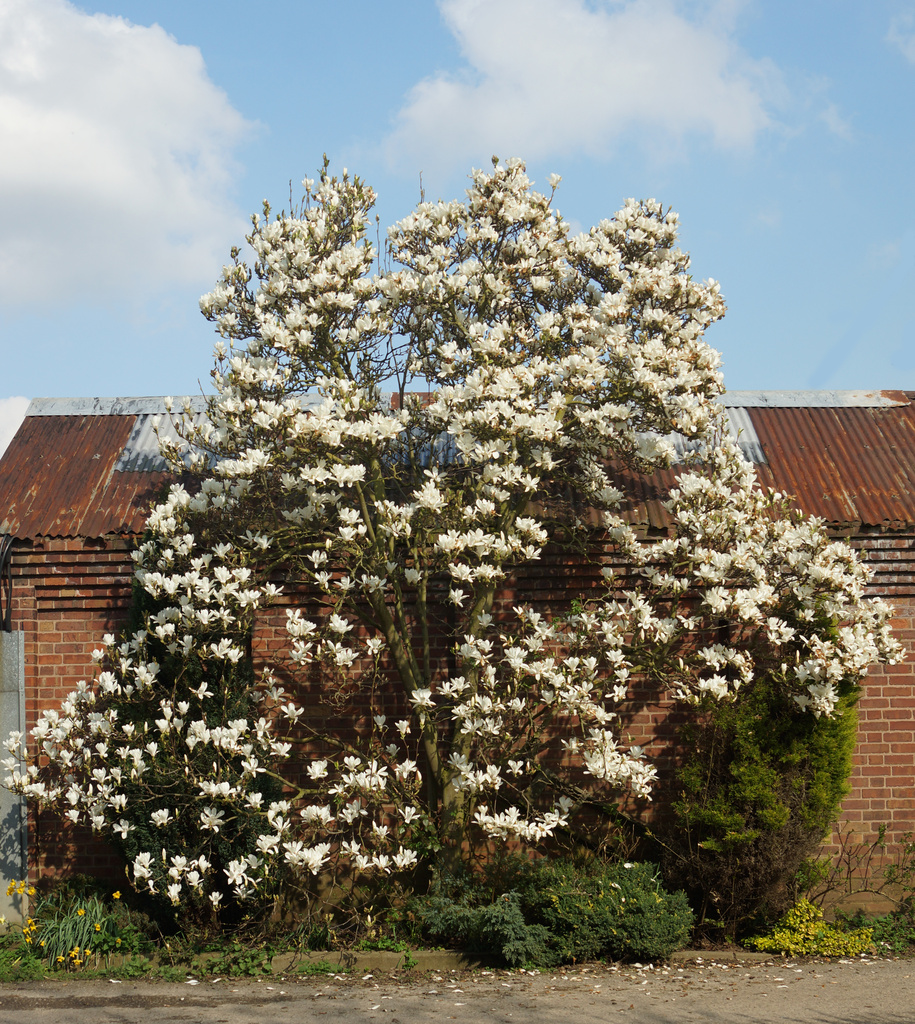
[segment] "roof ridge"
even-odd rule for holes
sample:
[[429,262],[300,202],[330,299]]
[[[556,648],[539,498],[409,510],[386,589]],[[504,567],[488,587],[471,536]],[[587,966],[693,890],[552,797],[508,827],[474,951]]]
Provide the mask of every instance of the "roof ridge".
[[[166,396],[146,396],[144,397],[45,397],[32,399],[25,416],[128,416],[166,414]],[[189,402],[192,412],[206,412],[208,397],[200,395],[173,397],[173,409],[180,412]]]
[[718,397],[718,401],[725,406],[746,408],[763,407],[776,408],[780,407],[813,408],[850,407],[894,407],[911,405],[910,394],[900,390],[827,390],[812,390],[731,390]]

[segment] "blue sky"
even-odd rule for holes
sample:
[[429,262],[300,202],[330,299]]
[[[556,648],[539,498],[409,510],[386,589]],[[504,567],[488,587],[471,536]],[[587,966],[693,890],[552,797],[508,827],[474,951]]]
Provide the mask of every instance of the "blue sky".
[[723,354],[728,388],[915,388],[915,0],[495,0],[335,0],[244,0],[4,0],[0,9],[0,386],[0,448],[31,396],[198,393],[210,370],[213,332],[196,307],[264,197],[280,208],[327,153],[337,169],[347,166],[375,185],[383,227],[409,212],[419,197],[420,175],[429,199],[459,196],[471,166],[485,166],[492,154],[524,157],[534,180],[563,175],[556,206],[581,229],[614,212],[627,196],[655,197],[678,211],[696,276],[719,279],[730,311],[707,337]]

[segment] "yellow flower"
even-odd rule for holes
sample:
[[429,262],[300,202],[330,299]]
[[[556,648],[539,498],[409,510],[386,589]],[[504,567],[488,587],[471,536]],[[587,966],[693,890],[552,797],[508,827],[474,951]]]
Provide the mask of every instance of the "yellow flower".
[[86,912],[84,908],[79,908],[77,912],[78,916],[84,916]]
[[100,923],[96,923],[94,927],[94,928],[96,932],[100,932],[101,930],[101,925]]
[[115,891],[112,895],[113,899],[117,900],[121,898],[121,892],[119,891]]
[[28,889],[28,895],[31,896],[35,895],[36,891],[34,886],[30,886]]
[[59,963],[63,963],[65,959],[63,955],[59,955],[57,958],[57,962]]

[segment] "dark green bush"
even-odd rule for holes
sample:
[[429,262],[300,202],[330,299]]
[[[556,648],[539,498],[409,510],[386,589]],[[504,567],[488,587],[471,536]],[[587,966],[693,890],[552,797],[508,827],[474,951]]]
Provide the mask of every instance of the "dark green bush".
[[679,798],[674,802],[669,822],[656,828],[665,881],[671,886],[685,889],[697,914],[700,931],[733,937],[784,912],[798,897],[793,882],[803,862],[815,851],[834,823],[847,790],[855,739],[857,688],[846,687],[834,718],[818,718],[800,710],[778,682],[761,678],[739,692],[733,701],[709,704],[698,719],[693,714],[681,730],[679,752]]
[[551,936],[542,925],[530,925],[525,921],[516,891],[499,895],[492,903],[479,906],[469,905],[467,900],[455,900],[445,895],[433,895],[424,902],[420,911],[425,929],[435,939],[479,955],[501,957],[510,967],[529,963],[541,965],[557,963],[558,959],[551,956],[547,946]]
[[569,962],[601,958],[660,960],[687,942],[693,917],[683,893],[669,894],[662,886],[654,866],[646,864],[610,865],[595,861],[579,864],[569,861],[527,863],[517,859],[512,863],[502,863],[507,891],[494,892],[492,873],[438,880],[430,895],[417,903],[417,912],[429,936],[478,954],[498,956],[511,966],[525,964],[547,967]]
[[622,960],[647,960],[664,959],[688,942],[693,916],[684,892],[669,893],[663,888],[655,866],[647,863],[578,865],[569,861],[544,862],[522,891],[522,905],[528,918],[545,925],[553,937],[553,947],[562,962],[577,961],[604,957]]

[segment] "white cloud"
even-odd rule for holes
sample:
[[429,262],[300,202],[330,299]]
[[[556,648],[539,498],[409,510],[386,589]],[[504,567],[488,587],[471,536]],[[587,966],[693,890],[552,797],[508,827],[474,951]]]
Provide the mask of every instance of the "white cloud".
[[903,246],[901,238],[879,242],[873,242],[866,247],[864,254],[864,265],[868,270],[880,273],[884,273],[898,266],[904,253]]
[[755,215],[755,220],[756,224],[768,230],[777,231],[781,228],[783,220],[783,213],[780,204],[771,201],[767,206],[758,210]]
[[852,141],[854,134],[850,122],[842,116],[837,106],[833,103],[829,103],[821,113],[820,118],[832,133],[847,141]]
[[0,399],[0,457],[17,431],[24,417],[29,404],[28,398],[18,396]]
[[11,303],[51,302],[109,294],[144,294],[175,283],[209,278],[243,220],[230,201],[232,150],[250,127],[208,77],[199,49],[179,44],[160,27],[138,27],[121,18],[84,13],[65,0],[2,0],[0,7],[0,136],[4,144],[0,167],[0,301]]
[[771,62],[751,59],[734,41],[735,0],[687,4],[672,0],[466,0],[438,0],[442,16],[459,43],[467,66],[458,74],[441,73],[415,85],[386,144],[391,160],[442,164],[482,152],[531,157],[574,152],[605,156],[630,135],[650,150],[666,150],[692,135],[708,136],[723,149],[746,149],[772,121],[766,105],[781,88],[780,77]]
[[915,13],[908,11],[896,15],[891,21],[890,27],[885,40],[898,49],[910,62],[915,63]]

